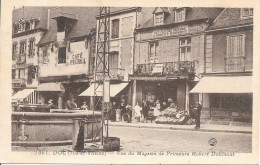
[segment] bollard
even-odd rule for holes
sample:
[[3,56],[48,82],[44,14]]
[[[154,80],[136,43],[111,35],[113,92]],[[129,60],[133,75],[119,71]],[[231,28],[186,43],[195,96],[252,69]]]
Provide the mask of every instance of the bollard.
[[73,128],[72,145],[72,149],[76,151],[80,151],[84,150],[84,126],[85,122],[84,124],[84,119],[73,119]]

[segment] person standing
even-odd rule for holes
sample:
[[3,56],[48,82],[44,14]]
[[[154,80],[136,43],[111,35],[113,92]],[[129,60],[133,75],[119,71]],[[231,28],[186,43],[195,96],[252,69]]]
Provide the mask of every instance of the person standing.
[[198,103],[197,101],[193,109],[193,113],[195,120],[196,125],[195,129],[199,129],[200,127],[200,121],[201,111],[202,107],[200,103],[199,105],[199,101]]
[[65,108],[70,110],[74,110],[78,109],[77,106],[76,102],[75,104],[75,100],[74,96],[71,95],[69,100],[67,102],[66,101]]
[[142,107],[142,111],[144,119],[144,122],[147,121],[148,113],[150,108],[149,101],[145,101],[144,99]]

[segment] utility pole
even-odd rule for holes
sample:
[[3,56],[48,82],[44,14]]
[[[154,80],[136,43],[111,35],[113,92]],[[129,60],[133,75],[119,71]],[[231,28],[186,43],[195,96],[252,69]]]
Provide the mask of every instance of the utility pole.
[[108,120],[106,125],[105,121],[106,117],[107,116],[110,103],[110,88],[109,67],[109,54],[110,48],[109,50],[110,44],[110,8],[108,7],[100,7],[100,11],[98,21],[97,30],[96,49],[95,60],[94,81],[94,110],[96,110],[99,103],[102,103],[102,111],[101,132],[101,142],[103,146],[104,140],[104,127],[106,131],[106,135],[108,138]]

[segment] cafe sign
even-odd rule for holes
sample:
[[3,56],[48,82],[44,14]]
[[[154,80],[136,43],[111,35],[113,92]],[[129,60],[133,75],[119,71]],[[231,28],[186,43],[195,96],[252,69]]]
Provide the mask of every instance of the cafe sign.
[[72,59],[70,61],[70,65],[71,65],[86,64],[86,60],[83,56],[83,53],[82,52],[77,54],[72,55]]
[[152,35],[154,39],[155,38],[164,37],[170,36],[174,36],[186,34],[188,33],[188,25],[185,25],[181,26],[175,27],[164,29],[160,29],[153,31]]

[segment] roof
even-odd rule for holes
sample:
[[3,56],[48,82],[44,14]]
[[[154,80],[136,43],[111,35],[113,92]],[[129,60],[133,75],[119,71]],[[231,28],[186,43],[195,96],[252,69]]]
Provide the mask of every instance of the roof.
[[218,17],[209,28],[211,30],[221,28],[227,27],[240,25],[251,24],[253,23],[253,18],[243,19],[241,19],[241,8],[226,8]]
[[[121,14],[128,12],[134,11],[140,8],[141,7],[110,7],[110,14],[111,16]],[[97,20],[100,16],[99,14],[100,14],[99,12],[96,16]]]
[[156,7],[153,12],[153,13],[159,8],[163,11],[161,12],[165,12],[169,13],[170,12],[168,7]]
[[[97,7],[61,7],[61,11],[65,13],[75,14],[78,15],[78,19],[74,25],[73,25],[72,29],[68,35],[67,34],[66,39],[76,38],[79,37],[86,36],[90,34],[91,30],[96,28],[96,20],[95,16],[99,13],[99,8]],[[57,30],[57,23],[55,19],[52,19],[55,13],[55,9],[57,10],[57,8],[51,8],[50,10],[49,23],[49,28],[48,30],[43,36],[38,44],[41,45],[47,43],[53,42],[56,40]]]
[[48,7],[22,7],[20,8],[14,9],[12,12],[12,23],[19,23],[20,19],[22,19],[23,18],[26,22],[26,20],[30,20],[32,17],[39,20],[39,24],[38,22],[35,28],[40,28],[47,29]]
[[[204,19],[213,19],[213,20],[225,9],[223,8],[200,8],[196,7],[194,8],[188,8],[188,12],[186,16],[186,20],[184,21],[190,21]],[[170,12],[170,14],[166,17],[164,25],[171,24],[175,23],[174,13],[175,7],[174,9],[173,7],[168,9]],[[146,28],[153,27],[154,25],[153,21],[153,17],[151,18],[140,27],[142,28]]]

